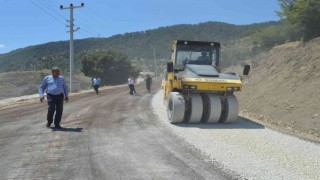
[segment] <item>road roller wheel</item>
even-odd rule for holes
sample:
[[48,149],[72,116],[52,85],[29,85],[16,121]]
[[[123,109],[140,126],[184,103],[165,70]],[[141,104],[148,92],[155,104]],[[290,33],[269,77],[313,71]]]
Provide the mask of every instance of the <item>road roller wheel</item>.
[[221,115],[221,108],[222,110],[221,100],[219,96],[207,94],[202,94],[203,106],[203,111],[202,122],[211,123],[218,123]]
[[201,120],[203,112],[203,102],[201,96],[199,94],[195,94],[190,96],[190,117],[188,122],[191,123],[199,123]]
[[181,123],[184,119],[185,109],[185,101],[182,95],[178,92],[171,92],[169,96],[167,107],[167,113],[169,121],[173,124],[177,123]]
[[225,97],[224,101],[222,101],[222,113],[219,122],[226,123],[232,123],[236,121],[238,117],[238,103],[237,99],[234,95],[230,95]]

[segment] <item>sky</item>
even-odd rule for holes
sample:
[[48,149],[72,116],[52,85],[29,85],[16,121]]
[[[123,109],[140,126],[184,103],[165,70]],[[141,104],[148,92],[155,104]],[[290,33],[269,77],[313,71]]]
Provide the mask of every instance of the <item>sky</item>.
[[216,21],[239,25],[257,23],[271,21],[276,21],[280,19],[275,13],[281,9],[277,0],[81,0],[75,0],[71,1],[61,0],[0,0],[1,5],[0,8],[0,54],[6,53],[16,49],[25,47],[54,41],[69,40],[70,36],[68,32],[67,21],[70,17],[70,10],[60,10],[60,6],[69,7],[71,3],[75,6],[79,6],[84,3],[83,7],[74,9],[75,28],[80,27],[80,29],[74,33],[74,39],[81,39],[93,37],[109,37],[118,34],[147,30],[179,24],[196,24],[209,21]]

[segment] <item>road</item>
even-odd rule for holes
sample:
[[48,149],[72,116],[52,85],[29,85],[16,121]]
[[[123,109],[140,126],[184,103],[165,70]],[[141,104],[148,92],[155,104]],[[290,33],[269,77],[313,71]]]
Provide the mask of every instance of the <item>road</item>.
[[147,94],[144,85],[137,87],[138,94],[134,96],[128,95],[128,87],[124,86],[104,90],[97,96],[93,92],[71,96],[69,102],[65,104],[63,118],[61,125],[65,129],[59,130],[45,127],[46,121],[46,103],[34,102],[0,110],[0,160],[1,164],[0,173],[0,179],[122,179],[231,179],[234,175],[224,172],[180,139],[171,133],[163,124],[156,120],[156,116],[152,112],[151,101],[153,94]]
[[185,140],[189,144],[195,148],[213,162],[217,162],[219,167],[223,167],[227,171],[236,172],[237,176],[236,179],[257,179],[261,180],[280,179],[300,180],[305,179],[312,180],[320,180],[320,144],[308,141],[277,131],[259,123],[259,124],[249,119],[239,116],[236,122],[229,124],[178,124],[174,125],[169,123],[166,114],[166,108],[162,102],[162,91],[160,91],[152,98],[152,105],[154,112],[157,116],[159,121],[166,125],[168,129],[178,137]]

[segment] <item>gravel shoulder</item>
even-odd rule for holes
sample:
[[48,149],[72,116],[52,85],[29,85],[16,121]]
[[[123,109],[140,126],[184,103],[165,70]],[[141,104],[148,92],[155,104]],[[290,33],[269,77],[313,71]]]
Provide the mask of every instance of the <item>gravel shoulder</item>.
[[162,91],[160,91],[153,97],[152,104],[154,112],[158,116],[158,120],[168,127],[172,132],[205,155],[209,157],[211,161],[220,164],[220,168],[239,174],[239,178],[250,179],[320,179],[320,174],[319,170],[320,164],[320,145],[318,144],[302,140],[298,138],[272,130],[262,125],[257,124],[240,116],[238,120],[235,124],[217,124],[213,125],[203,124],[195,124],[197,125],[187,124],[173,125],[168,122],[166,115],[166,110],[162,100]]

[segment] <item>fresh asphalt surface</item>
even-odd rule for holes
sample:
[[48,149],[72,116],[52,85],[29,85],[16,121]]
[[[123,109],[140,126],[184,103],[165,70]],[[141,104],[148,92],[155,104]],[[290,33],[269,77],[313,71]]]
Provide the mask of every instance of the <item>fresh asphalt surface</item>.
[[213,164],[171,133],[163,124],[156,120],[156,116],[152,112],[151,101],[153,94],[147,94],[144,85],[137,87],[137,95],[132,96],[128,95],[129,90],[126,86],[103,90],[98,96],[92,92],[69,97],[69,102],[64,104],[64,111],[61,126],[65,128],[61,130],[45,127],[47,106],[46,101],[44,103],[36,102],[0,110],[0,179],[132,179],[230,179],[235,176],[223,172]]

